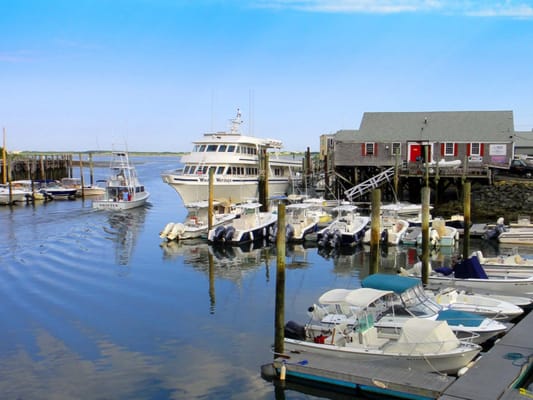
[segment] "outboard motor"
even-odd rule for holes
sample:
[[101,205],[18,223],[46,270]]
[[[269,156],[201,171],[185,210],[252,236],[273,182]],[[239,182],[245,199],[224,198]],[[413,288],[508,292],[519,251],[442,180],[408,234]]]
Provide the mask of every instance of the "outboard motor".
[[286,227],[286,240],[289,241],[293,239],[294,237],[294,227],[290,224],[289,223]]
[[275,242],[277,238],[277,222],[270,228],[269,229],[269,239],[271,242]]
[[226,242],[228,242],[232,240],[234,236],[235,232],[235,228],[231,225],[226,228],[225,236],[224,237]]
[[284,336],[287,338],[299,340],[305,340],[306,336],[305,329],[305,327],[299,324],[294,321],[290,320],[285,324],[284,331]]
[[386,244],[388,243],[388,229],[384,229],[381,234],[380,241],[381,243]]
[[217,227],[216,226],[213,236],[213,241],[216,242],[220,242],[224,241],[226,230],[227,229],[223,226],[221,225]]
[[332,234],[330,240],[329,240],[331,248],[332,247],[340,247],[340,246],[342,243],[342,235],[340,231],[341,230],[336,229]]
[[319,246],[324,247],[328,244],[331,234],[330,230],[325,230],[327,231],[324,231],[322,236],[318,243]]

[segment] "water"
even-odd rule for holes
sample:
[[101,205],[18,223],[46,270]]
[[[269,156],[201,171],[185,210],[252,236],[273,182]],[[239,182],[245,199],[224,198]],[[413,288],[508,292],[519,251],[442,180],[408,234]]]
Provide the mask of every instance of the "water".
[[[190,244],[172,243],[163,247],[158,234],[169,221],[182,221],[186,214],[177,194],[160,179],[160,172],[175,167],[176,159],[163,157],[134,158],[141,181],[151,193],[150,206],[123,212],[92,210],[90,200],[54,201],[44,204],[0,208],[0,315],[2,327],[0,334],[0,393],[2,398],[43,399],[279,399],[343,398],[339,395],[297,387],[282,391],[260,377],[260,366],[272,360],[271,347],[274,339],[274,322],[276,257],[275,248],[215,250],[200,240]],[[325,291],[335,287],[359,287],[360,278],[367,275],[369,254],[365,249],[335,255],[321,254],[314,248],[296,246],[287,250],[285,318],[305,322],[307,308]],[[381,269],[392,272],[414,260],[416,250],[402,248],[383,254]],[[95,169],[95,179],[105,179],[107,170]],[[492,254],[497,250],[482,248],[485,253]],[[442,260],[451,254],[436,254]]]

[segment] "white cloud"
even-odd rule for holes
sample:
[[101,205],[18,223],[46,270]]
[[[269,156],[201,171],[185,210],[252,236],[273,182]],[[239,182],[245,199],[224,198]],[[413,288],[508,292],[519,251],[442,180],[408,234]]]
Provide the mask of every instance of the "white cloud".
[[291,9],[312,12],[347,13],[366,13],[383,14],[424,12],[425,13],[436,13],[448,15],[460,15],[482,17],[500,17],[529,18],[533,17],[533,5],[523,0],[506,0],[502,1],[486,0],[473,0],[469,1],[457,0],[256,0],[254,4],[259,7],[285,9]]

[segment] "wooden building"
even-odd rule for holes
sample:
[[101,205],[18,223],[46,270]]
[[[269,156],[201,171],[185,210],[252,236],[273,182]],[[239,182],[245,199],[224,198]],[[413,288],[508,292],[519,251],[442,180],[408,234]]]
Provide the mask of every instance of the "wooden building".
[[[338,195],[351,186],[355,185],[390,167],[396,166],[403,181],[409,181],[409,190],[413,190],[413,184],[428,171],[435,186],[439,184],[448,185],[458,179],[475,179],[484,180],[490,183],[492,174],[495,169],[506,169],[514,156],[515,136],[512,111],[433,111],[431,112],[368,112],[364,114],[358,130],[342,130],[333,135],[333,146],[327,153],[327,170],[335,176],[333,192]],[[322,138],[320,143],[328,141]]]

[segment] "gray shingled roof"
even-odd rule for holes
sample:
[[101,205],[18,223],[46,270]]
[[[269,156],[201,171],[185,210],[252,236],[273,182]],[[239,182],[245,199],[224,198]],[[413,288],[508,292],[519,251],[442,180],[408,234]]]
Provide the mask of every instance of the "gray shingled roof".
[[[514,128],[513,111],[448,111],[444,112],[366,112],[363,116],[359,131],[338,131],[343,133],[342,137],[350,140],[371,138],[376,141],[413,140],[468,142],[476,141],[491,142],[507,142],[513,140]],[[353,135],[348,139],[348,132]],[[336,141],[340,137],[336,135]]]

